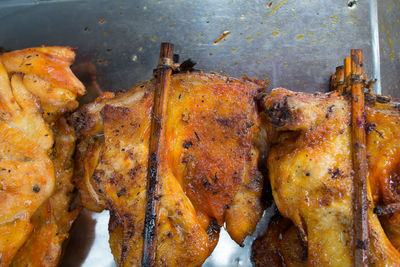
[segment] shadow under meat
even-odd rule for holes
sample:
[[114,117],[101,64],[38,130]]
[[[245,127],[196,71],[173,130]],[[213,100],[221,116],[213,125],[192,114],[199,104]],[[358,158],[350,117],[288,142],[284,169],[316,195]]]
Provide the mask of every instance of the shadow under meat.
[[74,223],[71,229],[69,238],[67,242],[65,249],[60,261],[60,267],[81,266],[83,262],[86,258],[90,250],[94,240],[95,236],[95,230],[96,220],[92,219],[91,212],[85,209],[82,209],[77,219]]

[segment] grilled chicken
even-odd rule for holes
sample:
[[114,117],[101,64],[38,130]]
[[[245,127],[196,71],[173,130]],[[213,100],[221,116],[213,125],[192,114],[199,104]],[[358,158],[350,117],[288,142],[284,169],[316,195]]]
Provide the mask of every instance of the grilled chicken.
[[39,99],[41,108],[43,111],[43,115],[46,121],[55,121],[61,115],[69,111],[75,110],[78,106],[77,97],[85,94],[85,89],[83,85],[75,76],[71,71],[70,66],[73,62],[75,58],[75,54],[72,48],[55,46],[53,47],[40,47],[14,51],[2,54],[0,58],[5,68],[10,75],[16,73],[23,73],[22,79],[25,87],[28,91]]
[[[168,151],[162,155],[159,200],[156,230],[156,266],[200,266],[210,254],[218,241],[219,228],[225,223],[229,234],[240,245],[246,236],[253,232],[262,212],[261,195],[263,179],[257,167],[259,151],[255,144],[263,133],[259,127],[260,122],[254,98],[262,86],[252,82],[238,80],[215,74],[188,73],[172,75],[171,79],[164,144]],[[110,245],[118,266],[140,265],[143,252],[143,237],[146,203],[146,181],[152,105],[155,82],[151,81],[137,85],[128,92],[119,94],[105,93],[93,103],[85,106],[74,115],[79,140],[76,161],[81,198],[87,208],[97,211],[104,209],[110,210]]]
[[80,210],[77,200],[75,187],[73,184],[73,162],[72,158],[75,148],[75,141],[76,139],[73,127],[67,123],[66,118],[59,118],[52,128],[55,141],[54,148],[50,156],[53,163],[55,178],[55,185],[52,194],[49,199],[44,202],[33,215],[31,221],[34,226],[34,230],[31,234],[26,242],[18,251],[12,262],[11,266],[57,266],[62,250],[63,242],[68,236],[69,231]]
[[84,93],[84,87],[68,68],[74,59],[74,53],[70,48],[58,47],[41,47],[10,52],[0,55],[0,266],[6,266],[11,263],[16,266],[55,266],[61,250],[62,242],[67,234],[70,226],[77,214],[77,210],[68,210],[68,204],[72,198],[72,168],[71,161],[75,138],[73,130],[60,115],[77,107],[76,97]]
[[[301,240],[307,247],[307,264],[311,266],[352,266],[352,208],[353,180],[351,150],[351,127],[350,100],[339,93],[316,94],[296,93],[283,89],[277,89],[264,98],[265,120],[268,136],[272,143],[268,158],[269,175],[274,199],[281,214],[293,222]],[[369,264],[373,266],[400,266],[400,254],[395,247],[398,234],[397,213],[384,225],[389,235],[386,235],[377,215],[373,213],[374,202],[377,205],[397,203],[399,176],[398,170],[400,113],[398,104],[367,94],[366,119],[368,167],[368,190],[369,198],[374,200],[368,211],[369,237]],[[282,257],[282,264],[290,266],[303,266],[304,262],[297,262],[291,258]],[[275,242],[280,249],[290,249],[290,245],[282,239]],[[254,254],[257,262],[263,262],[263,253],[259,251]],[[302,251],[293,241],[292,251]],[[284,227],[275,231],[287,232],[292,230]],[[260,248],[271,251],[270,247],[266,249],[258,244],[255,248]],[[269,239],[273,238],[273,233],[269,233]],[[294,258],[302,258],[299,254]]]

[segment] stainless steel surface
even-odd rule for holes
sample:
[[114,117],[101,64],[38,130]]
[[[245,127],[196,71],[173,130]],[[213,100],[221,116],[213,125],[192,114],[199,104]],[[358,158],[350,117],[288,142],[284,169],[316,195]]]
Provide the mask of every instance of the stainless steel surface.
[[[105,0],[79,1],[56,0],[52,1],[4,0],[0,4],[0,18],[3,25],[0,29],[2,40],[0,45],[8,49],[16,49],[34,45],[49,44],[69,45],[78,48],[78,61],[91,60],[97,64],[100,75],[100,83],[104,89],[113,90],[120,88],[128,88],[137,82],[149,78],[157,61],[159,42],[164,41],[174,42],[182,59],[190,57],[198,63],[197,67],[205,71],[220,71],[235,76],[247,75],[253,77],[271,79],[273,87],[280,86],[303,91],[325,90],[329,75],[351,48],[362,48],[366,56],[367,73],[371,73],[373,33],[371,29],[375,23],[379,22],[381,54],[381,66],[383,93],[395,94],[400,87],[399,79],[395,72],[399,66],[399,1],[389,0],[372,0],[378,3],[378,11],[371,9],[370,1],[360,0],[353,8],[348,7],[346,0],[324,0],[237,1],[233,0],[210,1],[186,1],[182,0],[162,1],[109,1]],[[232,32],[218,44],[213,43],[227,29]],[[377,12],[377,16],[371,21],[372,12]]]
[[400,24],[400,2],[397,0],[379,0],[378,13],[379,36],[380,42],[380,64],[381,72],[382,94],[389,94],[396,97],[400,97]]
[[[398,72],[400,65],[400,5],[398,0],[360,0],[350,8],[347,0],[298,0],[260,1],[214,0],[194,1],[177,0],[165,1],[150,0],[126,1],[92,0],[49,0],[45,1],[19,0],[2,0],[0,4],[0,46],[10,50],[40,45],[68,45],[77,48],[77,62],[92,61],[98,68],[100,86],[106,90],[127,89],[136,83],[150,78],[157,63],[160,42],[165,41],[173,42],[182,60],[190,58],[198,63],[196,68],[206,71],[219,71],[237,77],[242,75],[271,80],[271,87],[285,87],[292,90],[313,92],[327,90],[329,76],[348,54],[351,48],[364,49],[366,70],[369,77],[379,79],[376,89],[382,88],[382,93],[400,97],[400,76]],[[108,213],[92,215],[84,212],[75,226],[72,239],[76,249],[67,251],[63,266],[112,266],[112,259],[107,242],[107,229]],[[253,237],[248,237],[245,248],[240,248],[231,241],[227,234],[223,233],[217,248],[204,266],[250,266],[250,247]],[[226,30],[232,32],[217,44],[213,42]]]

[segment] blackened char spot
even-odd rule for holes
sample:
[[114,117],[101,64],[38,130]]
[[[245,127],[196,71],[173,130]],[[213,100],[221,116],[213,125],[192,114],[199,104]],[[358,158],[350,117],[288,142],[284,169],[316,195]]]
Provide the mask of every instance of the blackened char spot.
[[151,194],[153,193],[157,183],[157,167],[155,166],[151,166],[149,167],[150,185],[148,190],[149,192],[147,193]]
[[122,244],[121,262],[124,262],[126,259],[128,255],[128,246],[124,244],[123,246]]
[[220,117],[220,116],[216,114],[215,118],[215,122],[224,127],[226,127],[232,129],[241,130],[245,130],[245,123],[246,117],[244,113],[238,113],[236,114],[232,114],[231,116],[227,117]]
[[373,103],[372,104],[375,102],[375,96],[367,92],[366,92],[364,96],[365,96],[365,101],[369,103]]
[[251,128],[254,124],[254,122],[250,121],[246,123],[246,127],[249,128]]
[[188,148],[192,147],[193,143],[190,141],[186,141],[183,143],[183,147],[186,149],[190,149]]
[[133,231],[127,231],[126,234],[128,238],[131,238],[133,235]]
[[93,180],[98,183],[100,182],[100,178],[103,174],[104,176],[104,171],[102,170],[95,170],[92,176]]
[[196,64],[196,62],[195,62],[190,59],[189,59],[187,60],[186,60],[180,64],[179,68],[179,72],[192,72],[197,70],[193,68]]
[[129,170],[128,175],[129,175],[131,179],[135,178],[137,171],[141,169],[142,165],[141,167],[141,164],[140,164],[135,167]]
[[370,134],[375,128],[377,125],[376,123],[372,122],[367,122],[365,125],[366,134]]
[[118,107],[109,105],[105,105],[101,111],[101,115],[104,121],[104,122],[117,120],[121,118],[127,117],[130,112],[130,109],[126,107]]
[[78,190],[75,186],[74,189],[72,191],[68,192],[68,196],[70,196],[68,204],[68,212],[70,212],[76,209],[81,205],[78,200],[77,195],[78,197]]
[[126,188],[122,188],[118,193],[117,191],[117,196],[120,197],[122,195],[126,194]]
[[394,213],[398,213],[400,209],[400,207],[399,203],[393,203],[383,206],[376,206],[373,211],[373,212],[379,216],[389,215],[393,215]]
[[343,176],[343,172],[338,168],[334,168],[336,169],[328,169],[328,173],[330,174],[332,179],[336,179],[344,177]]
[[325,117],[328,118],[329,118],[330,115],[333,111],[333,109],[335,105],[333,105],[329,106],[329,107]]
[[274,126],[279,127],[280,127],[284,126],[287,122],[291,115],[290,113],[290,109],[288,105],[288,101],[289,95],[286,95],[282,104],[282,102],[274,102],[271,107],[265,110],[265,112]]
[[201,141],[199,136],[196,131],[195,133],[194,131],[194,133],[196,137],[199,142]]
[[373,211],[373,212],[379,216],[383,215],[383,208],[380,206],[376,206]]
[[33,187],[33,191],[36,193],[38,193],[40,191],[40,187],[38,185],[34,185]]
[[376,101],[380,103],[386,103],[390,102],[390,98],[385,96],[377,95],[376,97]]
[[368,122],[366,123],[365,124],[365,128],[366,134],[370,134],[373,131],[377,133],[380,137],[380,138],[384,138],[382,133],[376,129],[377,125],[377,123],[372,122]]
[[152,153],[150,157],[152,162],[155,163],[157,159],[157,154],[156,153]]
[[356,248],[359,249],[366,250],[367,248],[367,242],[363,240],[357,240]]
[[229,120],[227,119],[217,118],[216,121],[220,124],[224,126],[230,127],[229,126]]
[[217,234],[219,233],[220,227],[215,219],[213,219],[210,223],[207,228],[207,232],[208,236],[212,235],[213,234]]

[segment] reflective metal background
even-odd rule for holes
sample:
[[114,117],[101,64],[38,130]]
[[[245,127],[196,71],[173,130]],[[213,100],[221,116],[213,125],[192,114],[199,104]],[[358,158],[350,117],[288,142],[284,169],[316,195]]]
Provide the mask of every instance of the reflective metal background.
[[[150,78],[157,63],[160,42],[166,41],[173,42],[182,60],[189,58],[197,62],[196,68],[206,71],[216,71],[239,77],[243,75],[271,80],[271,87],[285,87],[292,90],[313,92],[327,90],[329,76],[349,53],[350,48],[362,48],[365,54],[366,70],[370,77],[379,79],[376,90],[382,89],[382,93],[400,97],[400,38],[400,4],[398,0],[359,0],[355,6],[349,8],[347,0],[299,0],[253,1],[219,0],[188,1],[182,0],[160,1],[60,0],[34,1],[29,0],[2,0],[0,4],[0,46],[10,50],[40,45],[68,45],[77,48],[77,63],[89,60],[97,65],[100,85],[104,90],[127,89],[136,83]],[[62,266],[113,266],[113,260],[108,247],[107,213],[95,214],[83,212],[75,226]],[[206,261],[205,266],[249,266],[250,245],[254,237],[247,238],[245,247],[241,248],[233,243],[224,231],[213,255]],[[231,31],[220,43],[213,43],[224,31]],[[265,225],[258,228],[265,230]]]

